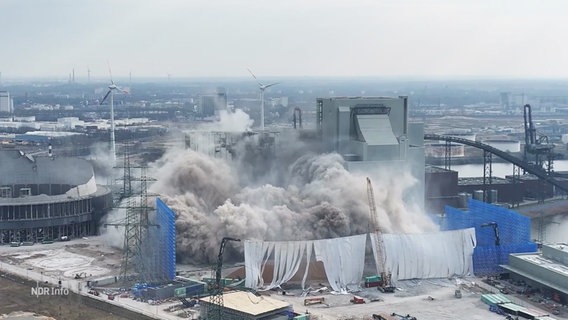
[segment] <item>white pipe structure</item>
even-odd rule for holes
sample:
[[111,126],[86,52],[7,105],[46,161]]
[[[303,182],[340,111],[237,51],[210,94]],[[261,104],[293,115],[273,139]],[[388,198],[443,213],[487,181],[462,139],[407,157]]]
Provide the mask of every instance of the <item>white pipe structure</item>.
[[114,110],[114,90],[118,90],[124,93],[128,93],[125,90],[115,85],[111,78],[111,85],[108,86],[109,90],[100,103],[101,105],[110,94],[110,120],[111,124],[110,141],[110,149],[112,164],[113,168],[116,163],[116,154],[115,137],[115,133]]
[[111,108],[110,113],[111,126],[110,139],[110,144],[111,156],[112,166],[114,167],[116,163],[116,155],[115,136],[115,132],[114,111],[114,94],[113,90],[111,90],[110,99],[110,104]]

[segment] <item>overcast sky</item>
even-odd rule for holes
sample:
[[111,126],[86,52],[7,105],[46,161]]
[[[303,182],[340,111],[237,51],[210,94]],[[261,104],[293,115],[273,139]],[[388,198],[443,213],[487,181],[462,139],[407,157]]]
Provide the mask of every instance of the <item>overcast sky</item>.
[[88,67],[93,77],[107,77],[107,60],[111,63],[114,76],[127,76],[130,71],[133,76],[171,77],[246,77],[248,67],[259,76],[316,76],[443,77],[447,76],[568,78],[568,0],[256,0],[0,0],[0,70],[3,78],[57,76],[65,79],[74,67],[76,78],[86,78]]

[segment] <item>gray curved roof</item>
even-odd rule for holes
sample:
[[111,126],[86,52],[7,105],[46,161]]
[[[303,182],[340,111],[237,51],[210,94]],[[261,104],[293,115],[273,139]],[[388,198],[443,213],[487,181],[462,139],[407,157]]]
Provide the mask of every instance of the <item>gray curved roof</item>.
[[87,160],[76,158],[55,157],[51,158],[46,156],[36,157],[26,155],[17,150],[0,150],[0,185],[25,184],[67,184],[75,186],[87,183],[94,175],[93,167]]

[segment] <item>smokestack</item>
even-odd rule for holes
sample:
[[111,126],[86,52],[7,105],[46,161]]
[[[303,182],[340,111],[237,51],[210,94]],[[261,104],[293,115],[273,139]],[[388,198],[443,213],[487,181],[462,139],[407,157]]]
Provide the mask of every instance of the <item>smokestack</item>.
[[72,72],[72,83],[75,83],[75,72],[73,67]]

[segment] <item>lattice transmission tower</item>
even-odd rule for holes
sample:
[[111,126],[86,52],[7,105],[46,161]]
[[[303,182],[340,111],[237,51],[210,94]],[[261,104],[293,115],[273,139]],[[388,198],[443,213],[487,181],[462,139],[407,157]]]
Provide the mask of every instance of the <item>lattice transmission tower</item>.
[[[156,225],[149,223],[149,212],[154,209],[148,202],[148,181],[152,180],[147,177],[147,167],[143,166],[132,166],[130,159],[130,145],[126,144],[124,150],[122,189],[114,205],[114,209],[126,209],[125,218],[121,221],[105,224],[105,226],[120,226],[124,227],[123,259],[121,266],[121,279],[124,284],[130,281],[129,272],[132,267],[139,278],[133,280],[143,282],[152,282],[152,267],[147,265],[142,248],[143,242],[147,236],[149,227],[156,227]],[[132,173],[133,168],[140,169],[140,178],[134,177]],[[132,183],[139,182],[139,192],[136,193]]]

